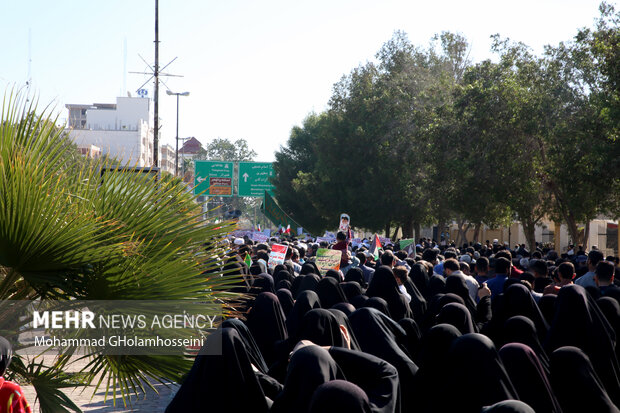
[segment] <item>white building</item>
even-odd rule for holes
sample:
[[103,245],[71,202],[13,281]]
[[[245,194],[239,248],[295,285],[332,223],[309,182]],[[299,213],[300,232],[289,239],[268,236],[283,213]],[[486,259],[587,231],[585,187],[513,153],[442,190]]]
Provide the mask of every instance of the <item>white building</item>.
[[152,166],[153,156],[153,129],[150,121],[153,117],[153,107],[149,98],[129,97],[116,97],[116,104],[105,104],[95,103],[91,105],[75,104],[67,104],[66,107],[69,111],[68,121],[69,135],[74,142],[80,147],[86,147],[92,145],[101,148],[102,154],[116,158],[122,163],[130,166],[147,167]]
[[175,150],[171,145],[167,144],[162,144],[159,148],[160,155],[159,157],[160,167],[161,171],[170,172],[173,176],[175,173]]

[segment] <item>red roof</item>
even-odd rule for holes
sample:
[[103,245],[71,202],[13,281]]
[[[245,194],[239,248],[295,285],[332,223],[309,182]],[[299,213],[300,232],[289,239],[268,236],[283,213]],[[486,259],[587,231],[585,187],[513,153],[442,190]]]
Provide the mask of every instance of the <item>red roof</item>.
[[183,146],[179,149],[179,153],[180,152],[188,154],[195,154],[199,152],[202,148],[202,144],[194,137],[191,137],[190,139],[184,142]]

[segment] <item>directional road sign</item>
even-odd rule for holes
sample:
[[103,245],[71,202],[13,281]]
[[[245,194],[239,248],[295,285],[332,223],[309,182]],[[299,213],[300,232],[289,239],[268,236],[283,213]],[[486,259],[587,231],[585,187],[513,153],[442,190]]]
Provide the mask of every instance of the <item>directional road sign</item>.
[[195,172],[194,193],[209,196],[223,196],[227,197],[232,196],[234,162],[208,161],[195,160]]
[[238,195],[246,197],[263,197],[265,189],[272,194],[274,186],[270,183],[270,178],[274,176],[272,165],[272,163],[260,162],[239,162],[239,168],[238,183],[239,181]]

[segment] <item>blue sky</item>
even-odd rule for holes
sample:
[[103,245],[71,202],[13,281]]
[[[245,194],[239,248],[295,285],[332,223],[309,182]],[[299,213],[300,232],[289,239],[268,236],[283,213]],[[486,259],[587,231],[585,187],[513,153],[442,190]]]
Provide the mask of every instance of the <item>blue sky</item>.
[[[404,30],[415,45],[426,46],[435,32],[450,31],[462,33],[471,43],[471,58],[475,62],[491,57],[489,36],[496,33],[527,44],[538,54],[545,45],[571,40],[580,27],[592,26],[598,14],[599,0],[525,0],[521,1],[481,0],[400,1],[332,0],[297,1],[271,0],[258,1],[160,0],[160,60],[163,65],[178,56],[166,71],[184,77],[163,79],[174,92],[190,91],[190,97],[180,97],[180,137],[194,136],[204,143],[217,137],[233,139],[244,138],[258,154],[258,161],[272,161],[274,151],[287,141],[291,127],[300,124],[308,112],[325,110],[334,83],[356,66],[370,60],[395,30]],[[124,45],[126,41],[126,71],[143,71],[148,68],[137,55],[141,55],[152,65],[154,54],[154,0],[57,1],[21,0],[0,3],[0,36],[4,41],[0,51],[0,90],[23,85],[27,80],[30,36],[32,91],[38,95],[41,105],[52,103],[61,119],[66,118],[65,103],[113,103],[116,96],[126,95],[123,85],[132,93],[148,78],[142,75],[124,74]],[[163,85],[160,94],[163,142],[173,144],[176,123],[175,98],[166,95]]]

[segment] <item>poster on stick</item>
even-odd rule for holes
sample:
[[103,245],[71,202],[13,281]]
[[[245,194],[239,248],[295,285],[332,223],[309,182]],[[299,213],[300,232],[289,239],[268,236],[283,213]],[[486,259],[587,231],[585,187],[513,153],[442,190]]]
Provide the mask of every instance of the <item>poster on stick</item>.
[[339,270],[342,253],[340,250],[333,250],[324,248],[320,248],[317,250],[315,263],[319,269],[321,276],[325,276],[325,275],[329,269]]
[[269,257],[268,264],[269,268],[274,268],[276,265],[284,263],[285,258],[288,247],[286,245],[278,244],[273,244],[271,247],[271,251]]

